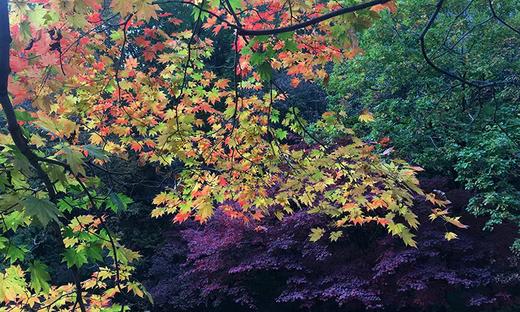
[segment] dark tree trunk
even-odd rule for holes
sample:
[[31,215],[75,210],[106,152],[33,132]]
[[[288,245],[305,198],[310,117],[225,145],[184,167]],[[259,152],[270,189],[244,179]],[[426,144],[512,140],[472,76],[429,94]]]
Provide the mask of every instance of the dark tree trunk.
[[10,47],[11,39],[9,21],[8,0],[0,0],[0,101],[7,120],[7,127],[15,145],[27,159],[36,172],[36,173],[45,186],[52,201],[56,201],[56,194],[52,183],[47,175],[38,162],[38,158],[31,149],[26,139],[23,135],[22,130],[18,123],[14,109],[8,94],[8,78],[11,72],[9,64],[10,62]]

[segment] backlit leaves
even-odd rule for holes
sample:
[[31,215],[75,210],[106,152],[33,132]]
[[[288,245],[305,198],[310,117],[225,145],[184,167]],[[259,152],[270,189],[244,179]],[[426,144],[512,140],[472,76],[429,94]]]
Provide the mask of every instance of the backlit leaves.
[[[138,252],[126,248],[107,226],[107,219],[126,210],[133,199],[115,190],[109,165],[111,160],[135,160],[157,172],[170,172],[153,200],[152,217],[169,216],[174,223],[181,223],[191,218],[205,224],[217,212],[246,223],[259,223],[270,213],[281,219],[298,211],[321,215],[330,220],[329,226],[312,229],[308,239],[314,243],[326,235],[332,241],[340,240],[348,227],[376,224],[415,248],[414,233],[419,224],[412,208],[415,198],[424,195],[415,176],[419,169],[399,160],[382,159],[373,145],[362,141],[332,113],[326,113],[315,125],[328,131],[334,131],[347,140],[322,142],[308,134],[309,122],[303,119],[296,108],[285,109],[286,92],[273,87],[272,81],[281,73],[287,74],[294,89],[312,80],[328,81],[327,67],[335,61],[356,56],[360,53],[356,32],[367,28],[382,9],[396,10],[393,2],[324,22],[318,26],[272,36],[236,37],[228,48],[236,52],[230,72],[223,75],[210,64],[215,44],[210,33],[233,37],[228,24],[235,19],[222,6],[222,1],[197,1],[204,9],[193,8],[193,16],[184,16],[183,11],[162,12],[163,8],[151,0],[113,0],[108,3],[96,0],[62,1],[50,0],[12,7],[13,77],[9,92],[15,104],[26,103],[33,108],[16,112],[28,138],[37,148],[38,162],[58,193],[54,199],[42,189],[29,163],[12,149],[8,140],[2,139],[3,165],[9,163],[10,177],[0,180],[12,197],[2,196],[3,204],[14,202],[3,213],[2,232],[15,231],[35,223],[45,226],[54,221],[60,225],[62,262],[70,269],[94,268],[92,276],[83,275],[80,281],[92,311],[123,308],[117,305],[107,307],[122,290],[141,298],[148,296],[142,285],[132,280],[132,264],[141,257]],[[40,302],[61,310],[69,310],[76,305],[74,293],[76,285],[49,286],[50,277],[44,264],[29,257],[29,247],[0,240],[8,263],[0,274],[0,298],[11,306],[27,310]],[[269,29],[288,26],[296,20],[306,20],[340,8],[339,3],[300,1],[292,2],[291,17],[278,1],[265,2],[232,0],[228,4],[239,13],[244,29]],[[442,214],[444,220],[459,228],[464,227],[457,218]],[[359,118],[363,123],[375,120],[371,112],[363,111]],[[28,268],[13,266],[25,260],[32,261]],[[202,29],[186,29],[195,19]],[[101,177],[111,180],[109,186],[102,184]],[[428,198],[440,207],[444,203]],[[223,21],[204,10],[223,17]]]

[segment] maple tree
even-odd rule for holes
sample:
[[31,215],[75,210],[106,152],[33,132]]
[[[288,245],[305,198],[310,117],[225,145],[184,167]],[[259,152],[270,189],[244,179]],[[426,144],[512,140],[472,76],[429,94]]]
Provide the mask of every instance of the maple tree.
[[[345,228],[370,223],[378,224],[409,246],[416,246],[413,232],[420,225],[412,208],[414,196],[423,196],[437,206],[430,219],[441,219],[457,228],[467,227],[445,209],[447,201],[421,191],[415,174],[422,169],[378,153],[374,146],[357,138],[352,130],[342,124],[338,114],[327,112],[315,125],[339,133],[344,140],[323,140],[312,134],[296,108],[282,110],[276,105],[287,98],[287,92],[271,79],[277,71],[290,75],[294,88],[302,81],[328,81],[327,64],[345,58],[351,58],[361,52],[356,33],[366,28],[385,11],[396,12],[395,1],[377,0],[368,2],[235,0],[223,1],[80,0],[70,1],[49,0],[11,1],[1,0],[0,5],[0,98],[9,130],[0,135],[1,232],[0,243],[5,267],[0,274],[0,299],[5,305],[0,310],[14,311],[55,309],[89,311],[127,311],[126,296],[150,297],[142,285],[132,278],[133,264],[139,257],[138,252],[126,248],[107,224],[107,220],[125,209],[132,199],[115,191],[107,164],[116,159],[136,159],[167,173],[175,181],[154,197],[152,218],[171,214],[175,223],[192,218],[204,224],[218,210],[228,217],[250,223],[259,222],[269,213],[280,219],[296,210],[327,216],[329,222],[326,226],[312,229],[308,239],[318,241],[326,232],[332,241],[339,240]],[[59,237],[57,246],[72,277],[70,283],[53,285],[46,265],[15,234],[40,226]],[[207,30],[214,35],[226,31],[233,39],[234,64],[228,77],[220,77],[206,65],[213,52],[212,36],[203,33]],[[172,5],[192,10],[191,16],[173,13]],[[359,117],[362,122],[371,122],[373,117],[368,110]],[[455,239],[455,234],[447,232],[446,239]]]

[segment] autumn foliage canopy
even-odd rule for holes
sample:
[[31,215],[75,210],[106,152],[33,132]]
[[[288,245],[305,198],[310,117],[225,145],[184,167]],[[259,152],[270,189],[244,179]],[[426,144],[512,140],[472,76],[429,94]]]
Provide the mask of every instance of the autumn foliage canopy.
[[[110,220],[126,210],[133,200],[115,187],[120,182],[110,163],[134,161],[166,178],[159,193],[153,194],[151,218],[170,218],[175,224],[191,220],[205,224],[216,214],[262,232],[264,218],[282,220],[296,213],[315,214],[322,221],[305,234],[310,242],[340,241],[346,228],[374,225],[413,249],[420,226],[412,203],[419,198],[432,204],[430,219],[442,229],[445,239],[452,240],[465,225],[445,208],[449,201],[434,193],[422,192],[416,174],[423,169],[391,157],[387,149],[388,137],[372,143],[361,139],[341,119],[343,112],[326,112],[315,124],[321,129],[337,133],[333,140],[313,133],[296,107],[284,104],[289,97],[287,86],[279,86],[272,76],[282,73],[290,78],[290,89],[309,82],[328,84],[330,64],[362,54],[357,36],[383,14],[393,14],[399,9],[394,1],[225,0],[162,1],[142,0],[53,0],[1,1],[0,39],[2,64],[0,97],[8,126],[0,135],[0,251],[2,255],[0,269],[0,311],[56,310],[65,311],[124,311],[129,297],[151,298],[147,290],[132,277],[139,252],[127,248],[110,225]],[[30,248],[26,241],[42,229],[52,234],[61,259],[54,259],[70,272],[70,280],[55,276],[36,248]],[[223,69],[208,65],[215,52],[215,37],[227,37],[231,62]],[[375,118],[368,110],[355,117],[368,124]]]

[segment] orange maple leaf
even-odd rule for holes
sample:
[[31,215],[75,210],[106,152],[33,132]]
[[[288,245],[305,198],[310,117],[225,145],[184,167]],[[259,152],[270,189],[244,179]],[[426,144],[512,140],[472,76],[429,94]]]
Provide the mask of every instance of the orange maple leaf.
[[175,217],[173,218],[173,222],[176,223],[181,223],[187,220],[190,216],[190,214],[188,213],[183,213],[179,212],[181,213],[177,213]]
[[141,144],[135,141],[131,143],[131,149],[136,152],[138,152],[142,150],[142,148]]
[[376,12],[380,12],[385,9],[388,9],[391,13],[395,13],[397,10],[397,6],[395,2],[396,1],[392,1],[382,4],[375,5],[370,8],[370,10]]
[[291,81],[291,86],[294,88],[298,87],[299,83],[300,85],[300,81],[299,79],[295,77],[296,78],[292,78]]

